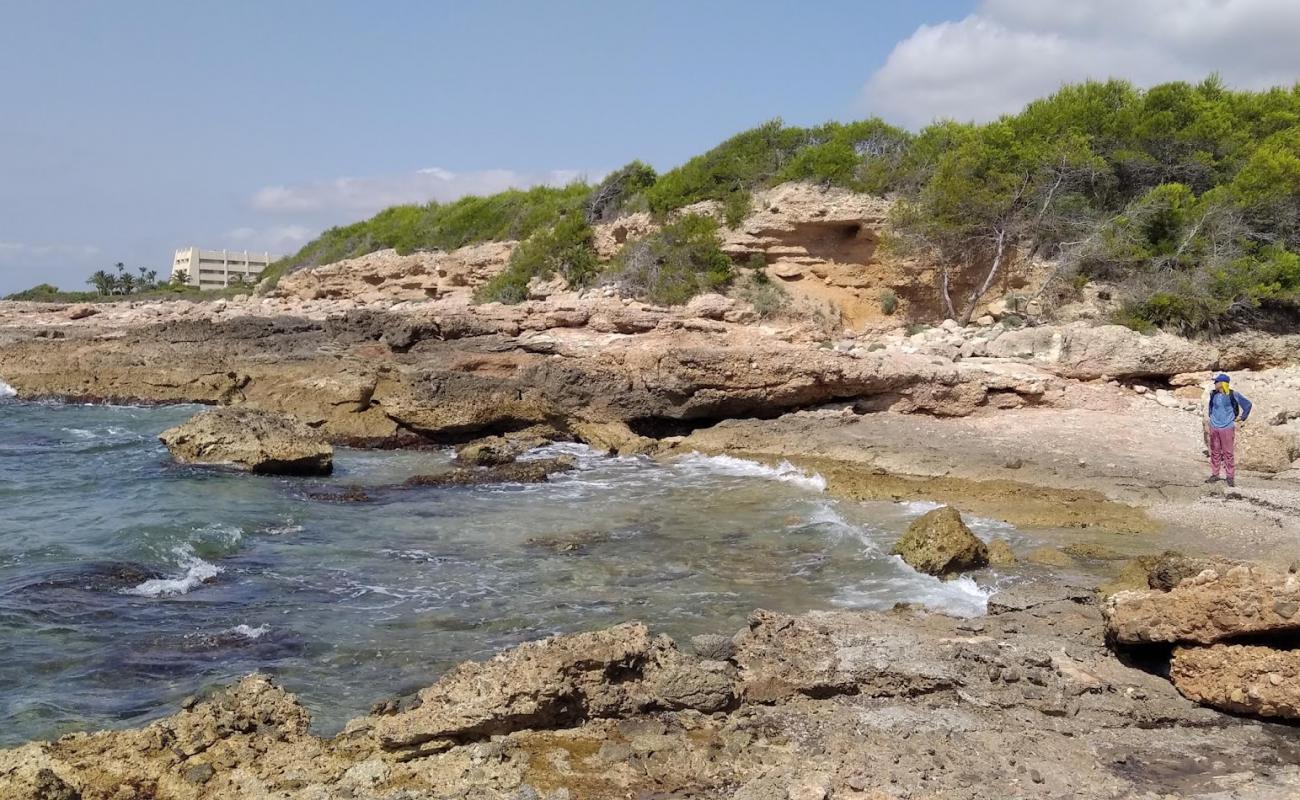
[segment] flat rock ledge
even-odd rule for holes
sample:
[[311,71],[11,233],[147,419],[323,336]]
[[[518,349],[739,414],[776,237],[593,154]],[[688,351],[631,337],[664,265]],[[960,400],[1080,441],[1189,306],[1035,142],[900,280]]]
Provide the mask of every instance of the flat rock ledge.
[[254,675],[140,729],[73,734],[0,752],[0,797],[97,800],[267,798],[291,800],[457,798],[588,800],[659,797],[850,800],[905,798],[1161,798],[1173,796],[1295,797],[1300,790],[1300,756],[1277,725],[1221,714],[1186,699],[1163,677],[1128,666],[1104,646],[1102,613],[1091,592],[1021,585],[1015,598],[991,604],[989,617],[964,620],[902,608],[883,613],[815,612],[796,616],[757,610],[734,636],[712,635],[692,654],[638,623],[537,641],[452,670],[417,695],[386,700],[329,739],[311,734],[303,706],[264,676]]
[[176,461],[180,463],[231,467],[261,474],[304,475],[329,475],[333,466],[333,447],[314,429],[293,417],[246,407],[223,407],[201,412],[182,424],[164,431],[159,437]]

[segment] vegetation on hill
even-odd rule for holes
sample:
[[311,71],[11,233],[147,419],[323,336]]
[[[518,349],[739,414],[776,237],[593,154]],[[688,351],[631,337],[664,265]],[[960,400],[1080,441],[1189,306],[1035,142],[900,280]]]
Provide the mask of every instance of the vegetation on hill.
[[[1189,333],[1248,325],[1295,324],[1300,308],[1300,86],[1256,92],[1228,90],[1213,76],[1199,84],[1171,83],[1141,90],[1124,81],[1083,82],[1031,103],[1021,112],[982,125],[939,121],[913,134],[876,119],[803,128],[771,121],[739,134],[662,175],[636,161],[592,186],[581,183],[386,210],[370,220],[332,229],[267,274],[393,247],[401,251],[453,247],[493,239],[524,239],[505,274],[479,294],[481,300],[519,301],[531,276],[560,273],[583,284],[641,275],[638,292],[661,300],[725,283],[727,273],[701,251],[681,261],[683,241],[702,249],[705,224],[693,221],[622,255],[611,265],[599,265],[590,249],[590,226],[631,211],[648,210],[660,218],[703,200],[721,203],[725,222],[734,225],[749,211],[753,192],[791,179],[896,197],[897,244],[924,253],[940,265],[942,299],[950,317],[969,319],[987,289],[1035,256],[1053,259],[1058,266],[1050,293],[1062,296],[1091,279],[1114,283],[1125,304],[1123,321],[1140,328],[1159,326]],[[650,262],[689,265],[690,280],[658,282]]]
[[[95,287],[95,291],[64,291],[49,283],[43,283],[25,290],[7,295],[4,300],[46,302],[107,302],[128,299],[151,299],[199,293],[200,289],[185,284],[175,276],[170,282],[159,282],[156,271],[140,267],[135,274],[130,271],[119,261],[112,270],[97,270],[85,282]],[[246,286],[241,291],[248,291]]]

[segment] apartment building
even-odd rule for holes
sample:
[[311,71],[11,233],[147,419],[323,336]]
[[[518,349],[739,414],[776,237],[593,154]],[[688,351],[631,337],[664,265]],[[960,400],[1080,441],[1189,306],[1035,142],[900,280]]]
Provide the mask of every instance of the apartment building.
[[195,247],[175,250],[172,271],[173,280],[180,272],[185,275],[183,283],[203,289],[215,289],[243,283],[250,285],[256,283],[265,267],[281,257],[267,253],[251,253],[247,251],[217,250],[206,250]]

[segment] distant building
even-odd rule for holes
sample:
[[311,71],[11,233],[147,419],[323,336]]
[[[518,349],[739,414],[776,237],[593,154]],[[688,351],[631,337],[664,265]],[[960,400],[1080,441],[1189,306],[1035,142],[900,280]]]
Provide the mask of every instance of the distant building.
[[[267,253],[251,253],[247,251],[215,250],[205,250],[195,247],[175,251],[171,274],[174,280],[203,289],[215,289],[243,283],[250,285],[256,283],[267,266],[281,257]],[[177,278],[177,274],[183,274],[184,280]]]

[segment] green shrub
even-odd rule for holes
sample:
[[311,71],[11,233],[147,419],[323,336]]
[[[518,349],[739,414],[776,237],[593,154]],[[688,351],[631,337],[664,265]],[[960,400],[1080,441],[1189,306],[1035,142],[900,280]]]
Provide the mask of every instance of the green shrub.
[[753,306],[759,317],[765,319],[776,317],[786,310],[791,304],[791,297],[784,288],[768,280],[766,274],[761,272],[748,272],[735,281],[731,292],[732,296]]
[[683,304],[697,294],[717,290],[727,285],[731,278],[731,260],[721,251],[717,223],[710,218],[698,215],[688,215],[641,239],[626,245],[616,258],[609,280],[624,293],[651,302],[664,305]]
[[881,311],[888,316],[894,314],[898,306],[898,299],[895,292],[887,289],[881,294],[880,303]]
[[605,177],[591,192],[585,203],[586,220],[592,224],[609,221],[628,211],[630,206],[645,204],[643,192],[654,184],[658,176],[653,168],[639,161],[634,161]]
[[564,218],[551,228],[538,231],[517,246],[512,253],[506,269],[476,291],[476,300],[483,302],[499,301],[510,305],[527,299],[527,285],[534,276],[548,279],[557,274],[563,276],[571,288],[589,285],[599,272],[598,260],[592,246],[592,230],[582,215],[575,213]]

